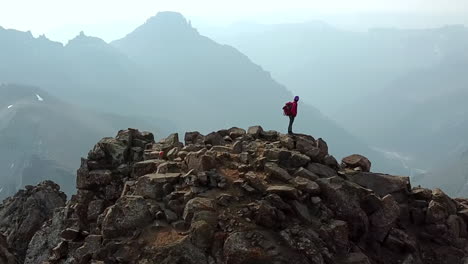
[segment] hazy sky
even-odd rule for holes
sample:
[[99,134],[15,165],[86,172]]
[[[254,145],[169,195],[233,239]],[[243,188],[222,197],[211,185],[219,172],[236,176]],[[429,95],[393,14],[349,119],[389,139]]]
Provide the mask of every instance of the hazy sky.
[[[159,0],[0,0],[0,26],[22,30],[31,30],[35,35],[44,34],[53,39],[64,41],[77,34],[81,29],[91,35],[97,35],[107,40],[120,37],[158,12],[167,10],[180,12],[193,21],[195,26],[220,25],[225,25],[238,21],[248,21],[265,23],[299,22],[313,19],[332,20],[327,22],[342,24],[353,23],[357,19],[359,23],[379,23],[376,18],[383,14],[398,14],[403,15],[385,23],[398,23],[402,20],[408,20],[400,25],[425,25],[442,24],[467,23],[468,17],[468,0],[288,0]],[[365,19],[361,19],[362,14],[370,15],[374,14],[374,18]]]

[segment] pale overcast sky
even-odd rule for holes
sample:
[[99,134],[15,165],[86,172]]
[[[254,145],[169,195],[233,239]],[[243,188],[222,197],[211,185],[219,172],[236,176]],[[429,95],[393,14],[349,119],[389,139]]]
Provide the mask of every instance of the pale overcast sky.
[[[248,21],[260,23],[272,23],[297,22],[320,19],[333,24],[367,23],[371,26],[388,25],[394,24],[398,26],[434,26],[446,24],[466,24],[468,19],[468,0],[287,0],[137,0],[0,0],[0,26],[26,31],[31,30],[34,35],[45,34],[50,38],[64,42],[72,37],[82,30],[91,35],[96,35],[108,41],[122,36],[160,11],[176,11],[180,12],[193,21],[195,26],[203,27],[209,25],[226,25],[239,21]],[[387,14],[387,20],[383,19],[380,14]],[[393,14],[400,14],[391,19]],[[369,19],[360,19],[365,16]]]

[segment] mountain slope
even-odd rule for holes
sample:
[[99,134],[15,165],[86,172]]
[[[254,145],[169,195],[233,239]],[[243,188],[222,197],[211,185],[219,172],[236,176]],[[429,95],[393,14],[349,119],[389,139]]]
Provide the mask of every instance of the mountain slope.
[[95,141],[110,132],[125,127],[141,124],[149,128],[154,127],[138,119],[99,113],[87,110],[62,102],[39,88],[19,85],[3,84],[0,88],[0,168],[2,172],[0,180],[0,197],[4,197],[13,193],[19,188],[29,184],[35,184],[43,180],[53,180],[61,184],[64,190],[69,194],[74,188],[74,172],[79,166],[78,159],[85,155],[90,146]]

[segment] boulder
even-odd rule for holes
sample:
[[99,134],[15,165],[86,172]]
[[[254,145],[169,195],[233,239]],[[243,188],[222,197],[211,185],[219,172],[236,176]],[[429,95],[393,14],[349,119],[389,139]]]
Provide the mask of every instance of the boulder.
[[279,133],[276,131],[270,130],[268,131],[261,131],[260,136],[263,139],[269,141],[277,141],[279,136]]
[[433,190],[432,195],[432,200],[440,204],[446,209],[448,214],[456,214],[457,210],[457,205],[455,201],[453,200],[441,190],[437,188],[438,189]]
[[346,174],[347,179],[364,187],[372,190],[382,198],[388,194],[395,194],[400,193],[406,196],[410,193],[410,182],[409,177],[399,176],[395,176],[383,174],[364,172],[359,173]]
[[263,128],[260,126],[253,126],[248,128],[247,134],[254,137],[255,138],[259,138],[263,131]]
[[267,188],[266,192],[272,194],[276,194],[282,197],[290,199],[298,199],[299,195],[298,190],[292,186],[284,185],[272,185]]
[[361,155],[357,154],[353,154],[342,159],[342,164],[343,162],[344,167],[349,168],[355,169],[356,168],[360,168],[364,172],[370,172],[371,166],[371,162],[365,157]]
[[232,149],[232,153],[235,154],[239,154],[243,152],[243,146],[242,141],[237,141],[233,144]]
[[215,202],[211,199],[199,197],[197,197],[188,201],[184,209],[183,215],[183,219],[188,223],[190,223],[191,222],[195,212],[206,211],[215,211]]
[[308,170],[313,173],[320,177],[325,178],[327,178],[337,176],[337,171],[329,167],[319,163],[311,163],[307,166],[307,170]]
[[185,162],[188,169],[189,170],[193,170],[196,172],[207,171],[217,167],[216,161],[212,156],[206,155],[205,156],[205,151],[201,150],[202,151],[188,153]]
[[279,180],[285,182],[287,182],[292,179],[292,176],[285,170],[280,167],[275,163],[271,162],[267,162],[265,165],[265,171],[271,178]]
[[325,165],[334,169],[337,170],[339,169],[339,164],[334,156],[330,155],[326,155],[323,162]]
[[150,210],[150,206],[146,200],[141,196],[124,196],[119,199],[115,205],[111,206],[104,217],[102,224],[102,235],[104,239],[111,239],[128,236],[132,235],[134,231],[141,229],[148,225],[153,221],[154,217]]
[[228,130],[228,132],[229,136],[233,139],[236,139],[245,135],[246,133],[246,131],[244,129],[235,127],[233,127]]
[[198,132],[194,131],[196,132],[186,132],[184,137],[185,145],[187,145],[194,144],[192,145],[200,144],[204,144],[204,136]]
[[88,154],[88,159],[91,160],[100,161],[112,167],[116,167],[122,164],[127,162],[129,158],[130,143],[120,140],[113,138],[108,137],[100,140],[93,148]]
[[132,173],[134,177],[139,177],[148,174],[154,173],[158,170],[157,169],[162,163],[166,162],[165,160],[157,159],[150,159],[152,160],[147,160],[140,162],[138,162],[133,165],[133,169]]
[[170,173],[162,174],[154,173],[156,174],[151,174],[140,177],[137,181],[135,187],[134,194],[145,198],[152,199],[160,199],[166,194],[164,187],[166,184],[173,185],[179,182],[181,175],[180,173]]
[[446,218],[449,216],[448,208],[447,208],[441,204],[433,200],[431,200],[427,209],[426,216],[426,223],[430,223],[435,224],[440,223],[444,223]]
[[316,162],[320,162],[321,160],[321,151],[316,145],[315,141],[302,137],[296,138],[296,142],[295,146],[297,150],[301,153],[306,155],[311,158],[312,161]]
[[224,137],[219,133],[217,132],[213,132],[205,136],[205,138],[204,143],[207,144],[214,146],[218,146],[223,145],[227,142],[224,141]]
[[312,172],[302,167],[298,169],[294,174],[295,177],[300,177],[308,179],[312,181],[318,180],[319,176]]
[[295,147],[295,143],[292,137],[288,135],[281,134],[279,137],[282,148],[283,147],[289,150],[293,150]]
[[292,168],[296,168],[305,167],[311,160],[308,156],[303,154],[297,153],[293,153],[291,157],[290,156],[289,164]]
[[305,193],[307,193],[311,195],[317,195],[320,193],[320,189],[319,185],[315,182],[305,178],[299,177],[295,177],[291,182],[294,186],[297,189]]

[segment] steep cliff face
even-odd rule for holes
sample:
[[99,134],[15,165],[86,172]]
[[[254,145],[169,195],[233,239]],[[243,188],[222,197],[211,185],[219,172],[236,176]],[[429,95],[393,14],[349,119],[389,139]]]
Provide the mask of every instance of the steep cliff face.
[[176,133],[156,143],[152,134],[132,129],[120,131],[115,138],[104,138],[90,151],[77,173],[77,193],[37,231],[29,244],[24,263],[186,263],[190,264],[309,263],[402,263],[409,264],[464,263],[467,256],[467,240],[468,200],[452,199],[437,189],[411,188],[408,177],[387,175],[370,172],[371,162],[364,157],[356,154],[343,159],[341,165],[328,152],[328,146],[324,140],[305,135],[284,135],[255,126],[248,129],[232,128],[204,135],[197,132],[187,132],[183,144]]

